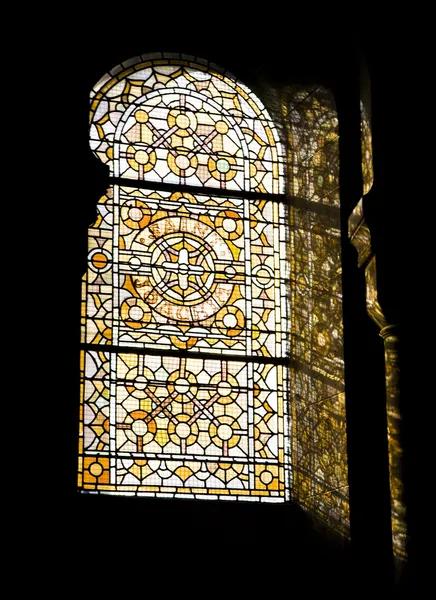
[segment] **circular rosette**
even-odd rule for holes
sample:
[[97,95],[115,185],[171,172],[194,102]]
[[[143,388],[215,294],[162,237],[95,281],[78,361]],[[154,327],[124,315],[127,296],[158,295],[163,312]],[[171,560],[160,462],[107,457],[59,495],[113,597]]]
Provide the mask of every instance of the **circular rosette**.
[[153,381],[154,377],[152,372],[148,367],[143,367],[140,372],[137,368],[130,369],[125,376],[126,383],[125,386],[127,390],[130,394],[136,398],[143,399],[147,397],[146,389],[150,381]]
[[182,147],[178,147],[168,153],[167,161],[170,169],[176,175],[184,177],[189,177],[193,175],[197,169],[198,161],[196,155],[186,148]]
[[176,415],[177,423],[170,421],[168,428],[168,433],[172,442],[179,446],[183,444],[189,446],[193,444],[197,441],[199,431],[196,422],[189,423],[189,419],[193,418],[189,415],[184,413]]
[[242,235],[244,227],[243,226],[243,220],[241,219],[239,214],[234,211],[230,210],[226,210],[218,213],[218,214],[215,220],[215,224],[217,229],[217,232],[225,239],[233,240],[238,238]]
[[109,483],[109,459],[104,457],[98,456],[84,457],[83,465],[84,469],[84,481],[87,483],[92,483],[105,484]]
[[127,155],[127,160],[130,166],[136,171],[140,172],[145,173],[151,170],[155,167],[157,158],[154,150],[142,148],[136,148],[133,146],[128,146],[126,153]]
[[274,274],[271,268],[266,265],[262,264],[256,266],[252,271],[252,275],[257,286],[264,289],[268,289],[270,287],[274,284]]
[[151,214],[149,209],[145,202],[138,199],[130,199],[121,207],[121,218],[126,226],[133,230],[140,230],[147,226],[150,220]]
[[197,125],[197,119],[195,113],[191,111],[177,108],[170,110],[167,118],[167,122],[170,129],[175,128],[175,134],[180,137],[187,137],[191,135],[196,131]]
[[138,298],[133,298],[133,297],[124,301],[121,306],[121,317],[125,325],[133,329],[139,329],[145,327],[150,322],[151,316],[149,307],[145,302]]
[[137,445],[143,446],[151,442],[155,436],[157,428],[154,419],[147,419],[147,413],[142,410],[131,411],[126,419],[125,423],[122,426],[123,431],[124,430],[126,437]]
[[232,448],[238,444],[240,439],[240,428],[236,420],[232,417],[225,415],[223,415],[218,418],[219,425],[217,425],[213,422],[210,423],[209,430],[209,434],[212,441],[215,445],[222,448],[226,444],[228,448]]
[[210,157],[208,161],[208,167],[209,171],[214,178],[220,181],[229,181],[233,179],[236,175],[236,159],[232,156],[226,152],[222,151],[216,154],[215,157]]
[[[161,290],[165,298],[169,301],[184,307],[202,304],[210,297],[216,287],[215,278],[215,269],[214,260],[216,256],[213,248],[197,235],[187,232],[183,234],[174,232],[157,239],[149,248],[153,265],[151,278],[155,288]],[[191,318],[190,312],[183,308],[181,314],[188,313]]]
[[226,336],[233,337],[239,335],[242,331],[245,325],[245,318],[241,310],[234,306],[226,306],[219,311],[216,316],[216,325],[221,333],[225,334]]
[[282,487],[279,481],[279,472],[277,466],[272,465],[266,466],[257,465],[255,470],[256,488],[260,489],[276,490]]
[[103,473],[104,469],[101,463],[100,463],[96,461],[89,465],[88,469],[90,474],[94,477],[98,478]]
[[[198,323],[207,319],[218,312],[230,298],[233,290],[233,282],[220,277],[216,263],[218,257],[223,261],[230,263],[233,258],[227,242],[210,226],[196,219],[185,217],[166,217],[156,221],[139,232],[133,246],[133,251],[146,249],[148,254],[147,260],[151,267],[150,275],[140,275],[132,281],[137,292],[150,307],[165,318],[177,323],[183,322]],[[174,342],[180,349],[188,349],[198,341],[196,336],[185,332],[170,332],[170,335],[179,337]]]
[[169,393],[173,396],[173,400],[182,403],[190,402],[197,394],[198,389],[197,384],[197,380],[193,372],[185,371],[182,374],[178,369],[168,376],[167,388]]
[[109,270],[111,266],[112,262],[112,256],[106,249],[95,248],[90,252],[88,256],[88,260],[89,268],[93,271],[97,273],[103,273]]
[[239,388],[237,380],[233,376],[229,374],[226,375],[225,379],[223,379],[221,374],[218,373],[212,377],[209,384],[216,386],[216,392],[218,395],[217,402],[224,405],[229,404],[235,401],[238,396],[238,392]]

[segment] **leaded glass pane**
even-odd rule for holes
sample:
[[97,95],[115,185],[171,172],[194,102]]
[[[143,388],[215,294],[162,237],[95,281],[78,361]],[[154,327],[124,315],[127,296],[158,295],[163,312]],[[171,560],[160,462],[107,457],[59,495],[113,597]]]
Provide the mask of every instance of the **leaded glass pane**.
[[251,362],[193,358],[87,351],[82,358],[83,414],[81,437],[84,453],[78,481],[84,490],[95,490],[113,493],[163,496],[226,497],[282,501],[288,489],[288,444],[285,433],[288,429],[286,379],[283,366]]
[[[82,389],[79,484],[83,491],[115,494],[281,501],[289,498],[290,485],[288,399],[288,210],[284,199],[246,198],[231,191],[283,192],[283,155],[276,128],[259,99],[231,76],[201,62],[159,58],[127,63],[104,77],[91,93],[91,148],[102,161],[109,164],[112,176],[149,183],[112,185],[98,204],[98,220],[89,230],[88,268],[83,283],[82,310]],[[195,194],[186,185],[209,188]],[[213,195],[211,187],[227,191]]]
[[287,287],[288,283],[287,226],[287,211],[284,204],[274,201],[260,201],[175,192],[151,191],[114,186],[98,205],[100,216],[90,235],[84,310],[86,321],[85,342],[145,348],[179,349],[217,353],[281,357],[287,354]]

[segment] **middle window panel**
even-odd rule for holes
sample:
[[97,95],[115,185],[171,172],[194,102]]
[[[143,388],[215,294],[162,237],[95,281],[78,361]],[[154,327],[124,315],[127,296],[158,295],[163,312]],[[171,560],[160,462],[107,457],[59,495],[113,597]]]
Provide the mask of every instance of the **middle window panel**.
[[287,356],[288,305],[287,294],[288,266],[286,247],[287,213],[285,204],[274,201],[242,199],[176,192],[153,191],[114,186],[99,203],[100,220],[96,228],[91,229],[91,238],[88,275],[86,343],[111,343],[118,346],[150,347],[278,358]]

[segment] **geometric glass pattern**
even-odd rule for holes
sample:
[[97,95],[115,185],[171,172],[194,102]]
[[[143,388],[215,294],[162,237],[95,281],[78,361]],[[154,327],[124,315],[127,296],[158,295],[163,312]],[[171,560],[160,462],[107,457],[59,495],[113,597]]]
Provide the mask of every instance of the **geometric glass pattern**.
[[98,204],[98,220],[89,228],[88,269],[83,281],[79,485],[82,491],[111,494],[280,501],[290,498],[288,386],[289,295],[288,208],[283,198],[268,198],[265,194],[283,192],[283,155],[276,128],[258,98],[228,74],[187,60],[142,60],[113,71],[94,88],[91,100],[91,146],[99,158],[110,164],[111,174],[116,179]]
[[160,192],[113,186],[98,203],[99,219],[89,231],[88,269],[84,294],[84,315],[83,342],[145,348],[153,347],[249,356],[281,357],[286,354],[287,333],[287,274],[286,205],[276,201],[260,201],[175,192]]
[[199,186],[217,187],[222,189],[280,193],[284,191],[284,159],[276,128],[260,100],[240,82],[217,67],[208,67],[200,61],[195,62],[179,59],[139,60],[136,64],[123,66],[106,75],[93,89],[91,95],[91,147],[99,158],[110,166],[111,175],[122,178]]
[[86,351],[82,355],[83,417],[83,457],[80,462],[79,480],[84,490],[126,494],[221,498],[231,497],[242,499],[252,496],[276,502],[285,496],[285,456],[286,393],[283,387],[283,366],[276,365],[214,359]]

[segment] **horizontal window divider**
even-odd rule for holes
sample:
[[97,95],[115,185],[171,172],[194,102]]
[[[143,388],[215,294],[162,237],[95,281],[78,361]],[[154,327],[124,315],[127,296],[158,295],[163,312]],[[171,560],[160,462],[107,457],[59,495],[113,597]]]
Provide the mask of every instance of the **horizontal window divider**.
[[[336,217],[339,213],[339,206],[332,206],[319,201],[313,201],[309,199],[301,197],[283,194],[264,193],[248,191],[222,189],[203,186],[193,186],[185,184],[168,184],[160,182],[155,182],[114,177],[109,177],[109,184],[119,185],[121,187],[136,189],[137,188],[152,191],[166,191],[172,193],[187,191],[187,193],[208,196],[226,197],[230,199],[266,200],[279,202],[318,214]],[[340,188],[335,188],[334,192]]]
[[186,184],[174,183],[169,184],[167,183],[139,180],[116,177],[109,177],[109,184],[118,185],[124,187],[145,189],[151,191],[162,191],[175,192],[186,191],[187,193],[194,194],[212,196],[218,196],[232,198],[237,198],[255,200],[268,200],[287,203],[292,203],[291,197],[285,194],[264,193],[251,191],[222,189],[206,186],[195,186]]
[[146,355],[172,357],[179,358],[187,358],[207,360],[219,360],[245,362],[255,362],[265,364],[269,364],[287,366],[290,364],[290,357],[269,357],[252,355],[232,354],[222,354],[199,351],[185,350],[174,350],[166,348],[148,348],[127,346],[92,344],[85,344],[80,344],[81,349],[85,351],[106,352],[113,354],[118,354],[122,353],[129,354]]

